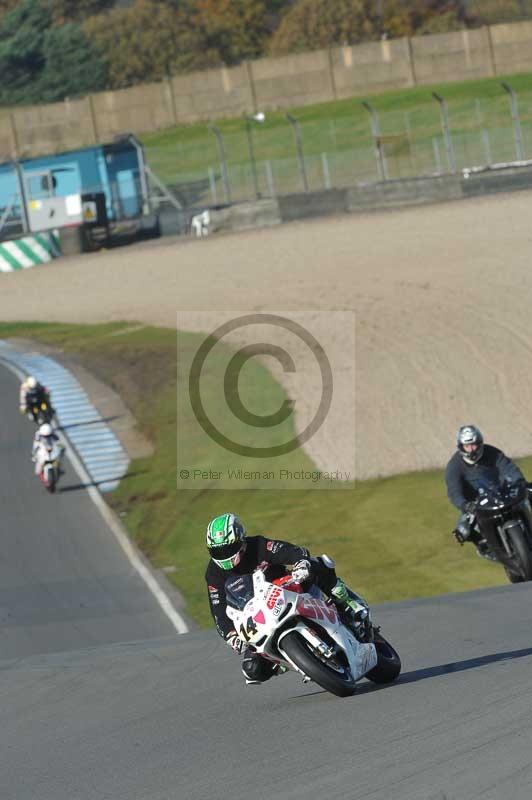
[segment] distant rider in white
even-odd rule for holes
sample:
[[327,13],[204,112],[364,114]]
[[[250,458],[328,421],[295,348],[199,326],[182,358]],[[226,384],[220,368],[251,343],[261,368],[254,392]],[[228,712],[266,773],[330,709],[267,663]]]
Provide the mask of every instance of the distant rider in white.
[[52,448],[54,444],[60,442],[59,437],[55,433],[49,423],[45,423],[38,428],[33,439],[32,456],[32,460],[35,464],[35,474],[39,477],[43,469],[45,450],[42,448]]

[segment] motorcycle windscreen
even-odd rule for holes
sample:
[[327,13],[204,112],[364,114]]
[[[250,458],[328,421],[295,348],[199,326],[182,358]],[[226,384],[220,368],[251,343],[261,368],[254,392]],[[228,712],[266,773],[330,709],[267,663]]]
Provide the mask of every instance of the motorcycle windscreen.
[[228,605],[241,611],[254,594],[253,587],[253,580],[252,575],[245,575],[228,578],[225,583],[225,592]]

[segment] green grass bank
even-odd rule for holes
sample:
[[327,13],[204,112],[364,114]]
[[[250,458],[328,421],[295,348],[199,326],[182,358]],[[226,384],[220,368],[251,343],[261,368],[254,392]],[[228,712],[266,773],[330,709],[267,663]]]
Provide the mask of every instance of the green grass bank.
[[[178,406],[187,435],[180,438],[179,464],[199,461],[214,468],[220,463],[219,448],[210,449],[203,438],[196,437],[197,424],[187,418],[187,364],[205,337],[194,334],[176,335],[175,331],[120,323],[86,326],[19,323],[0,325],[0,339],[18,336],[52,345],[71,356],[119,393],[136,418],[140,429],[154,444],[154,455],[132,463],[129,475],[115,492],[105,497],[122,518],[131,537],[156,567],[175,567],[169,577],[186,597],[188,614],[202,626],[211,626],[203,578],[206,562],[204,531],[208,518],[226,510],[235,510],[246,521],[250,533],[264,532],[309,546],[316,555],[325,551],[336,559],[339,573],[372,603],[461,591],[507,583],[503,569],[478,558],[471,547],[459,547],[449,533],[457,516],[446,499],[442,472],[438,470],[354,483],[346,490],[315,490],[310,483],[296,490],[216,489],[216,482],[181,491],[176,490],[177,450],[176,420]],[[251,359],[241,377],[241,397],[258,413],[270,413],[284,396],[283,391],[266,370]],[[295,469],[313,469],[312,461],[300,450],[295,450],[283,463]],[[519,462],[527,475],[532,475],[532,457]],[[211,389],[216,391],[217,365],[211,367]]]
[[[456,162],[458,167],[515,159],[515,145],[509,99],[500,82],[505,81],[518,93],[523,143],[527,158],[532,157],[532,74],[526,73],[479,80],[440,84],[289,109],[300,125],[302,147],[311,189],[324,188],[322,154],[326,154],[332,186],[377,178],[369,114],[362,105],[362,100],[369,101],[377,113],[383,148],[391,178],[434,173],[447,167],[439,107],[432,94],[436,92],[446,100]],[[191,200],[209,200],[209,181],[216,183],[218,199],[222,199],[220,156],[216,139],[205,123],[170,128],[142,137],[150,165],[163,180],[170,184],[196,184]],[[301,190],[293,131],[283,111],[267,111],[263,124],[252,124],[253,146],[261,192],[267,194],[274,187],[278,193]],[[222,137],[229,178],[235,199],[241,199],[252,191],[246,124],[242,117],[216,121]],[[268,163],[269,176],[264,171]]]

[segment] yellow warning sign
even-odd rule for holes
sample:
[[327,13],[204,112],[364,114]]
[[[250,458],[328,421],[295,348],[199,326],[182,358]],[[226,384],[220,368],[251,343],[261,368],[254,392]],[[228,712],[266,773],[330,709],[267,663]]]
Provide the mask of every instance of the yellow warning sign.
[[96,203],[92,201],[87,201],[83,203],[82,212],[84,222],[92,222],[96,220],[97,216],[97,212]]

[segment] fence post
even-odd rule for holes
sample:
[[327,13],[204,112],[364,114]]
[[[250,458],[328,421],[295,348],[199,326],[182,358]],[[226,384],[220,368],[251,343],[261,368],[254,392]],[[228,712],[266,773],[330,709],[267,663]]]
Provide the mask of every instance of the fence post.
[[337,92],[336,81],[334,73],[334,66],[333,61],[332,48],[329,47],[327,50],[328,58],[328,63],[330,79],[332,95],[332,99],[337,100]]
[[513,123],[514,137],[517,161],[521,161],[524,160],[524,154],[522,133],[518,105],[517,93],[506,82],[501,82],[501,86],[509,95],[511,114]]
[[88,94],[87,99],[88,103],[91,122],[92,132],[95,145],[99,142],[99,135],[97,125],[97,121],[94,107],[93,96]]
[[371,128],[374,141],[374,149],[377,165],[378,173],[381,180],[388,180],[388,172],[386,160],[382,147],[382,145],[377,114],[374,108],[366,101],[362,101],[362,106],[367,110],[370,115]]
[[490,165],[493,163],[492,160],[491,148],[490,143],[488,130],[482,129],[481,133],[487,164]]
[[177,107],[173,87],[172,77],[168,74],[164,80],[170,99],[170,104],[173,123],[174,125],[178,125]]
[[442,173],[442,169],[440,153],[437,138],[433,136],[432,140],[434,157],[435,158],[437,173],[440,174]]
[[265,168],[266,176],[268,184],[270,196],[272,198],[276,196],[274,179],[273,174],[272,166],[269,160],[265,162]]
[[291,115],[287,113],[285,117],[292,127],[294,133],[299,167],[303,185],[303,189],[307,193],[309,189],[305,163],[303,152],[301,134],[300,122]]
[[327,153],[322,151],[321,155],[322,167],[324,179],[325,189],[331,189],[331,180],[329,167]]
[[447,105],[445,99],[433,91],[432,95],[439,104],[441,121],[449,169],[453,174],[456,170],[456,164],[449,127]]
[[15,117],[14,113],[10,111],[9,116],[10,126],[13,145],[13,158],[17,159],[20,154],[20,147],[19,143]]
[[256,201],[261,196],[260,192],[255,154],[253,142],[252,123],[255,122],[262,124],[266,118],[262,112],[256,112],[253,116],[245,115],[244,116],[248,146],[249,158],[251,166],[254,188]]
[[417,77],[415,68],[415,64],[411,38],[406,36],[407,43],[407,47],[408,59],[411,77],[412,86],[417,86]]
[[229,204],[231,203],[231,196],[228,175],[225,152],[222,135],[220,129],[216,126],[212,124],[208,124],[208,130],[215,135],[217,142],[222,173],[222,177],[226,202]]
[[252,103],[252,113],[255,114],[257,113],[257,103],[256,90],[253,75],[252,65],[250,61],[245,61],[244,64],[246,71]]
[[211,193],[214,204],[217,205],[217,200],[216,183],[215,176],[213,168],[210,165],[208,168],[208,175]]
[[492,36],[491,31],[491,26],[486,26],[489,53],[491,70],[493,76],[497,76],[497,71],[495,55]]

